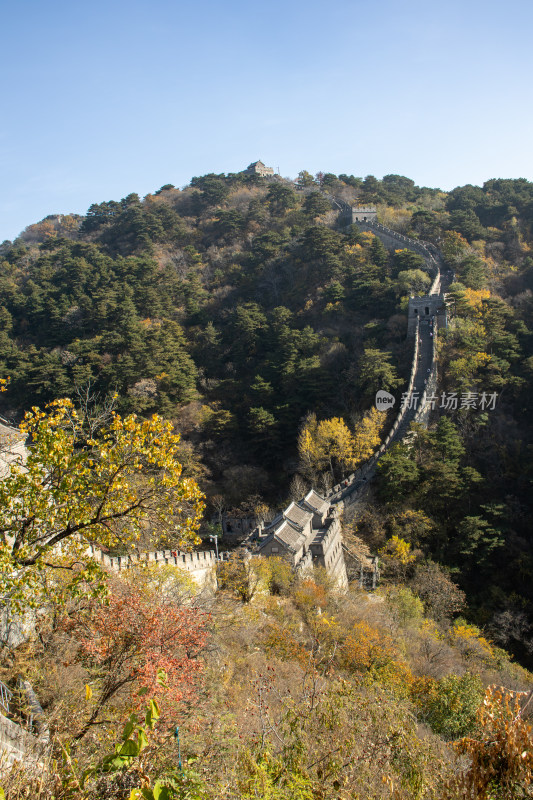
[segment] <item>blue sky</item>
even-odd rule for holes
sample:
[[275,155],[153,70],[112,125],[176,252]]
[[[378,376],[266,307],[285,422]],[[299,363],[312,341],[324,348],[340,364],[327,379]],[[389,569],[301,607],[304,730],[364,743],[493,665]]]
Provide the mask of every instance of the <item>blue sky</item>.
[[133,191],[142,196],[168,182],[181,187],[197,174],[239,171],[258,158],[293,178],[301,169],[358,175],[400,173],[420,184],[447,189],[467,183],[480,184],[492,177],[523,177],[533,180],[533,50],[531,43],[533,4],[528,0],[446,0],[335,0],[206,1],[156,0],[94,0],[90,3],[26,0],[8,4],[3,0],[0,58],[0,240],[14,238],[24,227],[52,213],[85,212],[91,203],[123,197]]

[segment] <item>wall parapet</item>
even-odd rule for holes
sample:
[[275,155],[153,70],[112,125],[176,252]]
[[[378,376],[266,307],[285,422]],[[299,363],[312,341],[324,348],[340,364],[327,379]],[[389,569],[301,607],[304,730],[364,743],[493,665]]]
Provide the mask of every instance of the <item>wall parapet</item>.
[[[384,441],[374,453],[371,458],[356,471],[331,489],[327,496],[331,502],[346,505],[353,503],[367,488],[371,479],[375,473],[378,461],[387,451],[397,436],[410,407],[405,403],[400,409]],[[361,229],[376,233],[381,238],[400,243],[423,256],[433,279],[429,294],[441,298],[441,256],[436,247],[430,243],[413,239],[390,229],[375,220],[358,224]],[[434,394],[437,382],[436,327],[434,325],[431,365],[422,400],[413,417],[413,421],[425,423],[431,409],[426,402],[430,392]],[[409,396],[413,393],[418,367],[420,332],[420,322],[417,317],[415,324],[414,348],[407,394]]]
[[434,405],[435,401],[430,398],[434,398],[437,385],[437,326],[434,326],[432,352],[432,359],[431,370],[427,380],[426,386],[414,417],[414,421],[423,424],[427,423],[429,417],[430,411],[434,410]]
[[143,563],[171,564],[191,572],[205,569],[216,565],[216,551],[195,551],[188,553],[171,550],[148,551],[139,553],[133,553],[122,556],[110,556],[94,545],[90,545],[89,554],[104,566],[114,571],[119,572],[124,569]]

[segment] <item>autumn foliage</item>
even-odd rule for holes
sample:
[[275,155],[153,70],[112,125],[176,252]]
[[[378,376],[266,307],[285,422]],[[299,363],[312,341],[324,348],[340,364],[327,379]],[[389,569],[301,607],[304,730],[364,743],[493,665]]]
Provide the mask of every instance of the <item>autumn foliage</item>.
[[89,636],[82,640],[83,650],[98,664],[110,664],[119,659],[128,678],[140,688],[146,688],[151,694],[158,693],[157,670],[165,670],[167,677],[167,687],[172,690],[174,701],[190,696],[193,689],[194,677],[202,672],[202,665],[198,658],[206,639],[206,617],[195,610],[174,607],[171,603],[147,603],[134,596],[112,597],[109,605],[98,608],[88,623]]
[[294,592],[294,600],[297,606],[303,611],[307,613],[317,608],[324,608],[327,602],[325,588],[310,578],[306,578],[300,582]]
[[[116,585],[106,605],[91,604],[87,610],[67,619],[64,624],[64,631],[79,642],[78,657],[92,670],[105,676],[102,680],[96,679],[95,704],[89,721],[83,732],[97,722],[100,712],[116,693],[126,688],[136,706],[147,692],[152,697],[164,695],[167,710],[194,698],[204,667],[200,656],[206,643],[208,615],[193,608],[180,607],[170,600],[142,596],[122,585]],[[157,679],[162,670],[167,675],[164,685]]]
[[384,631],[373,627],[363,620],[356,623],[346,637],[342,645],[339,656],[339,664],[346,669],[360,672],[381,667],[391,662],[397,654],[392,641]]
[[352,432],[341,417],[335,417],[318,422],[314,413],[309,416],[301,429],[298,440],[298,446],[300,458],[300,469],[306,476],[310,477],[324,470],[329,470],[333,479],[339,479],[349,471],[356,468],[371,457],[381,442],[380,434],[384,425],[384,416],[373,407],[369,412],[365,414]]
[[469,757],[470,765],[462,774],[451,781],[444,796],[448,800],[459,800],[471,798],[478,800],[518,800],[532,796],[533,762],[533,729],[523,717],[518,698],[512,699],[510,694],[501,688],[489,687],[478,715],[481,735],[474,737],[465,737],[456,744],[457,751]]
[[184,477],[179,459],[179,436],[174,434],[172,425],[157,415],[145,420],[112,412],[97,431],[92,428],[89,420],[76,410],[69,398],[52,402],[44,412],[36,407],[26,414],[20,426],[21,433],[32,441],[24,464],[14,459],[9,465],[9,472],[0,483],[0,526],[3,536],[0,546],[0,597],[28,604],[42,589],[44,569],[53,567],[73,576],[74,588],[79,584],[81,576],[94,577],[95,563],[87,557],[87,545],[93,542],[109,547],[133,548],[146,531],[157,531],[158,536],[170,538],[174,545],[188,546],[199,541],[197,534],[203,509],[202,494],[194,480]]

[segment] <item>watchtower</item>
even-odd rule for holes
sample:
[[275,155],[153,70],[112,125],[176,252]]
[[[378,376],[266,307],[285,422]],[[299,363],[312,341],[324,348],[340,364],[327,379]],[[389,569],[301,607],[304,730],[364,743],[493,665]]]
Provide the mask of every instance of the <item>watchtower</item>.
[[352,223],[368,223],[377,222],[377,210],[375,206],[369,206],[357,207],[353,206],[351,210],[352,214]]
[[261,177],[272,177],[274,174],[274,169],[271,167],[266,167],[264,163],[261,160],[254,162],[248,166],[244,173],[248,175],[255,175]]
[[439,328],[447,327],[447,319],[446,308],[443,299],[440,295],[428,295],[420,297],[410,297],[408,305],[408,327],[407,336],[414,336],[416,331],[417,322],[430,321],[433,317]]

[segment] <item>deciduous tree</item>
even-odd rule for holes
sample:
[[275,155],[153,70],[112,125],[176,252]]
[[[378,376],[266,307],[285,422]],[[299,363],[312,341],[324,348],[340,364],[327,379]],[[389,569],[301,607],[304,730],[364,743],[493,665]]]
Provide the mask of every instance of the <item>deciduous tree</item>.
[[385,415],[372,408],[360,421],[355,427],[354,438],[352,467],[357,467],[371,457],[381,442],[380,435],[385,423]]
[[[116,582],[107,604],[92,604],[87,610],[68,618],[64,629],[79,641],[86,664],[95,668],[102,677],[95,680],[98,691],[89,718],[75,738],[80,738],[97,722],[102,711],[117,692],[126,686],[137,699],[146,691],[155,696],[166,692],[173,705],[194,696],[196,680],[203,670],[199,655],[205,643],[207,616],[194,608],[181,608],[171,599],[142,596],[132,588]],[[165,686],[160,685],[158,676],[162,669],[166,674]]]
[[20,427],[22,434],[29,437],[30,445],[25,463],[10,463],[8,473],[0,483],[0,599],[29,603],[31,594],[39,591],[41,574],[48,569],[67,570],[72,576],[72,589],[86,577],[95,574],[95,564],[87,555],[88,544],[95,542],[106,547],[134,547],[142,534],[151,529],[171,540],[175,546],[188,547],[197,541],[197,533],[203,508],[202,495],[195,481],[183,477],[178,455],[179,437],[173,433],[171,424],[156,415],[147,420],[139,420],[134,414],[124,418],[113,412],[109,422],[97,433],[89,430],[68,399],[53,402],[44,412],[37,408],[27,413]]

